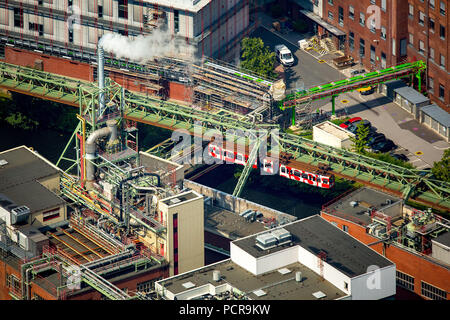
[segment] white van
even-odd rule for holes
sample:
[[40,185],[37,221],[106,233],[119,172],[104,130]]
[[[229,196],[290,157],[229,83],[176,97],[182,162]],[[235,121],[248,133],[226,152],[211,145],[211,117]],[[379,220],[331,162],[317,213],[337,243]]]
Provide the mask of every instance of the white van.
[[284,45],[277,45],[276,47],[275,45],[275,50],[277,59],[282,65],[287,66],[292,66],[294,63],[294,59],[293,55],[289,49]]

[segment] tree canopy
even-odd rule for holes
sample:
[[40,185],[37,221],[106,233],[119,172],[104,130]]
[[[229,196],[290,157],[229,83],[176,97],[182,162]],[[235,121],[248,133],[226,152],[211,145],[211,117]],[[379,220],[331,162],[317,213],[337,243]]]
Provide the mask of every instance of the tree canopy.
[[357,127],[357,134],[355,137],[351,137],[353,151],[358,152],[356,153],[364,154],[367,143],[367,138],[369,134],[370,130],[370,128],[360,123]]
[[442,158],[441,161],[437,162],[434,163],[432,170],[433,175],[440,180],[447,181],[445,182],[450,182],[450,149],[446,149]]
[[241,64],[242,68],[252,71],[264,77],[271,78],[275,77],[274,68],[275,58],[275,53],[270,50],[269,47],[265,46],[263,40],[260,38],[249,38],[247,37],[242,40],[241,47]]

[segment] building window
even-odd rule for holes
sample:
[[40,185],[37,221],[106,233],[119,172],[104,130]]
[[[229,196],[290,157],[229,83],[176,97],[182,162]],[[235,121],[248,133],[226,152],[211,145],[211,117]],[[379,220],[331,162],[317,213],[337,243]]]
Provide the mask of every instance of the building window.
[[365,43],[364,39],[360,39],[360,58],[364,58],[365,56]]
[[344,24],[344,12],[343,8],[339,6],[338,10],[339,14],[338,15],[339,23],[342,27]]
[[73,31],[74,30],[70,29],[68,31],[68,41],[71,43],[73,43]]
[[410,4],[409,5],[409,15],[408,15],[410,19],[413,19],[414,15],[414,6]]
[[333,20],[333,13],[330,11],[328,11],[328,18],[329,20]]
[[384,40],[386,40],[386,28],[382,26],[381,29],[381,38]]
[[424,42],[421,40],[419,40],[419,53],[423,55],[424,53]]
[[445,96],[445,88],[441,83],[439,86],[439,98],[442,100],[444,100]]
[[396,42],[395,38],[392,38],[392,55],[395,56],[396,56]]
[[446,300],[447,296],[446,290],[442,290],[436,287],[422,281],[421,282],[421,292],[422,296],[429,298],[433,300]]
[[419,24],[423,26],[424,25],[425,15],[422,11],[419,11]]
[[354,49],[354,34],[355,33],[351,32],[349,34],[349,48],[352,52]]
[[441,25],[440,26],[440,35],[441,39],[445,40],[445,26]]
[[14,27],[18,27],[23,28],[23,9],[21,8],[14,8]]
[[360,17],[359,22],[362,26],[365,26],[365,17],[364,13],[360,13]]
[[333,5],[333,0],[328,0],[328,3],[331,5]]
[[343,228],[342,226],[344,232],[348,232],[348,226],[344,225],[343,224]]
[[119,0],[118,3],[118,17],[121,18],[128,19],[128,0]]
[[409,36],[409,44],[412,46],[414,46],[414,38],[413,34],[410,33]]
[[30,22],[29,25],[29,30],[39,32],[39,36],[43,36],[44,34],[44,30],[42,29],[44,29],[42,24],[39,24]]
[[370,31],[373,33],[377,32],[376,31],[376,24],[375,19],[371,19],[370,22]]
[[354,20],[354,7],[350,5],[349,8],[349,18],[352,20]]
[[179,10],[174,10],[174,33],[178,33],[179,31]]
[[373,45],[371,45],[370,50],[371,50],[370,55],[370,62],[373,64],[375,64],[376,55],[375,48]]
[[381,0],[381,8],[385,13],[386,11],[386,0]]
[[386,54],[383,52],[381,52],[381,66],[384,70],[386,67]]
[[429,27],[430,31],[434,33],[435,27],[435,23],[434,19],[430,18],[429,19]]
[[429,91],[434,92],[434,79],[432,77],[428,77],[428,87]]
[[51,210],[44,212],[43,211],[42,217],[43,215],[43,220],[44,222],[50,220],[57,218],[60,216],[60,212],[59,208]]
[[445,68],[445,56],[441,54],[440,57],[440,66]]
[[408,290],[413,291],[414,291],[414,277],[412,277],[404,273],[397,270],[396,273],[396,281],[397,285]]
[[444,1],[441,1],[440,4],[440,14],[444,16],[445,16],[446,12],[446,6]]
[[430,0],[429,3],[430,8],[434,9],[435,7],[435,0]]
[[429,53],[430,59],[434,60],[435,56],[435,52],[434,48],[430,47],[429,49],[430,51]]

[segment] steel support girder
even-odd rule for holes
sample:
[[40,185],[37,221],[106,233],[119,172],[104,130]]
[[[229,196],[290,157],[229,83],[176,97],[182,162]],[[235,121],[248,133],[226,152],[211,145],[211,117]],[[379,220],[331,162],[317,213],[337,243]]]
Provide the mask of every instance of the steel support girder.
[[249,156],[246,164],[237,183],[233,192],[233,196],[238,197],[239,197],[242,191],[249,176],[254,162],[257,158],[259,147],[262,141],[262,139],[265,139],[265,136],[258,138],[254,144],[253,145]]

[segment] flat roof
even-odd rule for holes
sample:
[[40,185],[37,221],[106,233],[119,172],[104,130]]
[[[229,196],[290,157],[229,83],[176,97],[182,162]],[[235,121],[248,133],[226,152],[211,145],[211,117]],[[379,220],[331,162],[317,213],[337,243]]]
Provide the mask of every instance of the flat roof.
[[186,192],[175,195],[161,200],[163,203],[170,207],[171,206],[180,204],[190,200],[197,199],[201,199],[203,196],[192,190]]
[[450,114],[438,106],[434,104],[426,106],[425,106],[421,108],[422,112],[426,114],[444,126],[448,128],[450,127]]
[[57,195],[45,187],[37,181],[30,181],[2,190],[1,192],[14,202],[17,206],[25,205],[29,208],[31,213],[36,212],[47,209],[51,209],[61,205],[65,205],[65,201]]
[[447,247],[450,248],[450,231],[449,233],[448,231],[433,239],[431,240],[434,242],[438,243]]
[[[297,262],[283,267],[283,273],[276,270],[257,276],[254,275],[241,267],[229,259],[219,263],[177,276],[160,281],[159,282],[166,289],[176,295],[187,290],[182,284],[189,282],[193,283],[195,287],[199,287],[210,284],[217,286],[222,285],[227,283],[231,286],[248,295],[251,300],[318,300],[312,295],[321,290],[326,296],[321,300],[333,300],[349,295],[339,289],[302,264]],[[213,271],[220,271],[221,280],[217,282],[213,280]],[[298,270],[302,275],[302,280],[299,284],[295,279],[295,275]],[[257,295],[259,290],[264,291],[263,295]]]
[[[387,199],[394,203],[402,200],[401,199],[379,191],[369,188],[363,187],[326,206],[326,207],[321,210],[326,213],[335,215],[345,219],[350,220],[361,225],[367,225],[372,222],[371,218],[367,213],[367,208],[372,207],[379,211],[391,204],[387,204]],[[351,201],[356,201],[358,205],[352,206]],[[401,212],[399,212],[400,216]]]
[[417,104],[430,101],[429,100],[429,99],[417,91],[413,88],[408,86],[397,88],[393,90],[412,103]]
[[341,139],[342,140],[348,139],[350,136],[354,136],[355,135],[346,130],[328,121],[327,121],[314,126],[321,129]]
[[368,267],[372,265],[376,265],[381,268],[394,264],[393,263],[346,233],[340,230],[318,215],[315,215],[283,226],[281,226],[292,234],[292,242],[287,244],[278,246],[268,250],[263,250],[256,246],[256,235],[235,241],[233,243],[252,256],[256,258],[262,257],[293,246],[298,245],[317,256],[322,251],[326,253],[326,262],[338,270],[350,277],[358,276],[367,273]]
[[13,149],[0,152],[0,161],[4,160],[8,163],[0,166],[0,191],[22,183],[38,180],[58,173],[60,171],[54,165],[49,162],[28,149],[27,147],[22,146]]
[[241,217],[237,214],[225,209],[214,206],[214,207],[207,212],[205,210],[205,214],[204,225],[206,230],[221,234],[229,239],[234,240],[254,234],[265,230],[264,225],[258,221],[252,222],[247,222],[245,218]]

